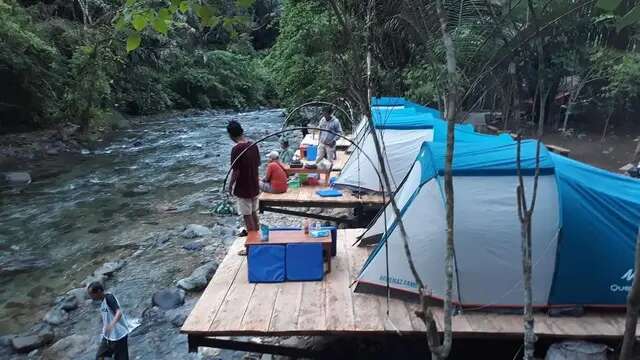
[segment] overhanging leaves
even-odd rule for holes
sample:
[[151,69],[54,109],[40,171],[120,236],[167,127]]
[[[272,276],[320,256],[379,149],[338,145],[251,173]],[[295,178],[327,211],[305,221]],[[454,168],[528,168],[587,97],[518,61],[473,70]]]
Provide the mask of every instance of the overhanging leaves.
[[637,23],[640,22],[640,5],[637,5],[629,11],[624,17],[617,22],[616,27],[617,31],[619,32],[625,28],[626,27]]
[[615,10],[620,4],[622,0],[598,0],[597,4],[596,2],[596,7],[610,12]]
[[130,35],[127,39],[127,43],[126,48],[127,52],[130,52],[136,49],[140,46],[141,41],[141,37],[139,33],[135,33]]
[[136,31],[140,31],[144,29],[147,25],[148,19],[146,14],[137,14],[133,16],[133,20],[132,23],[133,27]]

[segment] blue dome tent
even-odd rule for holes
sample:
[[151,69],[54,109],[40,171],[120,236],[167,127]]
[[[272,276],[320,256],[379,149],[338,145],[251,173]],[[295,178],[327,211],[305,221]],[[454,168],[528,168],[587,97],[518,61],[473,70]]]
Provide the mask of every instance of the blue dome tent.
[[[624,305],[634,272],[633,265],[636,233],[640,224],[640,181],[620,176],[550,153],[541,145],[540,152],[540,174],[536,206],[532,222],[533,290],[534,305],[540,307],[562,305],[612,306]],[[523,299],[520,224],[517,213],[516,194],[516,143],[502,144],[494,142],[462,142],[455,145],[453,170],[455,201],[455,258],[454,301],[464,306],[521,307]],[[396,194],[396,202],[400,209],[414,261],[429,294],[436,299],[443,299],[445,291],[444,264],[446,229],[443,181],[445,145],[441,143],[424,143],[414,163]],[[387,208],[386,226],[381,215],[365,232],[365,236],[380,236],[381,240],[364,265],[357,279],[356,291],[383,290],[388,286],[398,292],[417,293],[415,281],[409,269],[402,242],[392,210]],[[535,166],[536,141],[523,141],[521,155],[522,170],[527,198],[531,199]]]

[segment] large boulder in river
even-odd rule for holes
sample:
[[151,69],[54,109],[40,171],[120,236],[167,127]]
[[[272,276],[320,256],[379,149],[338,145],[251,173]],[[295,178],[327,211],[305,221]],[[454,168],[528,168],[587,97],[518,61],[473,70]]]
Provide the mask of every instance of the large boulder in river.
[[180,289],[163,289],[153,294],[152,300],[152,304],[164,310],[168,310],[177,308],[184,304],[185,298],[185,292]]
[[53,308],[45,315],[43,320],[47,323],[55,326],[60,325],[65,322],[69,319],[69,316],[67,312],[60,307],[57,306]]
[[105,263],[97,269],[84,280],[83,279],[82,285],[86,287],[93,282],[96,281],[103,283],[105,280],[113,275],[113,273],[121,269],[125,264],[125,262],[121,260],[110,262]]
[[80,304],[80,301],[77,296],[76,296],[72,294],[67,294],[62,297],[62,298],[58,305],[62,310],[67,311],[67,312],[72,311],[78,308]]
[[204,289],[217,270],[218,264],[212,261],[204,264],[193,271],[193,272],[189,277],[179,280],[177,284],[178,287],[187,291],[198,291]]
[[43,331],[36,334],[19,336],[13,337],[11,340],[11,346],[13,350],[19,353],[27,353],[33,350],[44,346],[52,342],[54,338],[54,335],[52,331]]
[[73,335],[60,339],[43,352],[42,359],[49,360],[73,360],[81,358],[82,355],[87,353],[89,349],[88,348],[91,343],[91,337],[84,335]]
[[211,234],[211,230],[204,226],[196,224],[189,224],[182,233],[182,237],[190,239],[194,238],[207,236]]
[[66,293],[65,298],[65,299],[69,297],[74,297],[76,298],[78,303],[81,304],[85,302],[89,299],[88,293],[86,288],[77,288],[70,290]]
[[3,175],[4,181],[10,185],[26,185],[30,184],[32,180],[30,174],[26,172],[8,172]]
[[99,276],[99,275],[103,275],[107,277],[109,277],[113,275],[113,273],[121,269],[125,264],[125,262],[121,260],[116,260],[118,261],[114,261],[105,263],[97,269],[95,270],[93,274]]

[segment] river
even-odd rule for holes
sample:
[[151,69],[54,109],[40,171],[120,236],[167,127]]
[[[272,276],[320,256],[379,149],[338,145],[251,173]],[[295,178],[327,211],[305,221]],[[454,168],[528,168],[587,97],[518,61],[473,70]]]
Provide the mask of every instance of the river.
[[[71,289],[79,287],[82,280],[106,261],[125,260],[127,265],[106,283],[119,297],[130,317],[142,322],[140,334],[155,334],[133,342],[132,348],[144,349],[145,354],[139,359],[176,358],[186,355],[186,339],[169,326],[157,325],[166,332],[157,332],[145,325],[154,319],[147,311],[154,291],[175,286],[175,281],[190,274],[201,262],[220,259],[233,238],[233,231],[239,224],[235,216],[213,216],[208,213],[214,203],[222,198],[220,188],[228,167],[229,151],[232,144],[226,134],[225,125],[232,118],[242,123],[249,137],[256,139],[280,128],[283,120],[283,110],[264,110],[244,113],[203,113],[197,116],[180,116],[145,122],[133,128],[121,131],[109,145],[81,155],[53,157],[37,164],[38,170],[49,167],[52,175],[36,180],[20,192],[6,191],[0,194],[0,335],[23,333],[40,321],[58,296]],[[71,320],[56,329],[56,338],[75,333],[99,334],[98,313],[94,305],[71,312]],[[177,236],[184,226],[191,223],[202,224],[212,229],[214,236],[206,248],[200,251],[188,251],[182,248],[186,240]],[[277,148],[276,138],[261,144],[261,153]],[[198,296],[186,300],[192,306]]]

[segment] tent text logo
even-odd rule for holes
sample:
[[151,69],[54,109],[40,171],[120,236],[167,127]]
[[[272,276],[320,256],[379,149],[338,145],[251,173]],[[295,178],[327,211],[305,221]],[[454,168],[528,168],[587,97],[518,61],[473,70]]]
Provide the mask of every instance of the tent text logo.
[[621,279],[628,280],[626,281],[631,281],[634,279],[635,273],[633,270],[634,269],[630,269],[622,275]]
[[[610,291],[613,292],[629,292],[631,288],[631,285],[614,284],[610,284]],[[624,281],[630,282],[634,279],[635,275],[635,273],[633,269],[629,269],[619,278],[622,280],[626,280]]]

